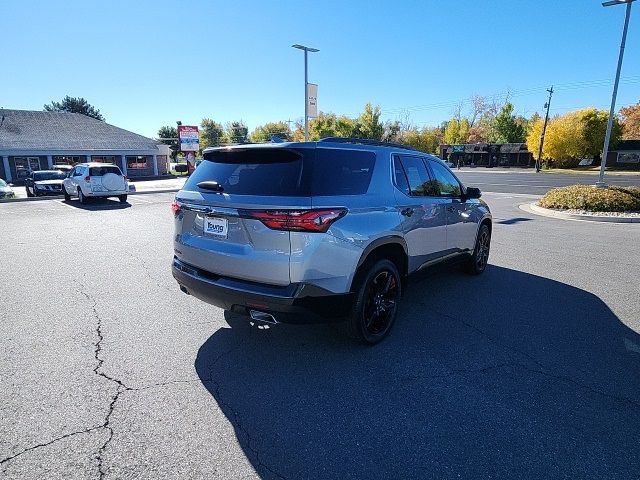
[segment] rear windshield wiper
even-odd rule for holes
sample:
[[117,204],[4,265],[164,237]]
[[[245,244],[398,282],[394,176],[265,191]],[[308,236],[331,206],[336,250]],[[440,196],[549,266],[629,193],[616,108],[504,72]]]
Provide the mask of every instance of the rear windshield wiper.
[[198,188],[218,192],[223,192],[224,190],[223,186],[218,183],[219,182],[213,181],[204,181],[197,184]]

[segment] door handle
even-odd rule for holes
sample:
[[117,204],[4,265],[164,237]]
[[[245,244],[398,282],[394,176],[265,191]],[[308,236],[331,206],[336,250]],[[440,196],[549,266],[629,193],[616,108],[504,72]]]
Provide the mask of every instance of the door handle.
[[412,208],[406,208],[402,210],[401,211],[400,213],[404,216],[410,217],[414,213],[414,209]]

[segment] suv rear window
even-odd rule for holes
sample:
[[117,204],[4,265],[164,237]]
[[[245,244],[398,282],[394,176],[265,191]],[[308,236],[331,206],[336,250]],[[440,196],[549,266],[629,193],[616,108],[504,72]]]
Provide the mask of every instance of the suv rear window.
[[200,164],[185,184],[185,189],[198,190],[197,184],[202,181],[215,181],[222,185],[225,193],[245,195],[270,196],[320,196],[351,195],[367,193],[375,161],[375,153],[352,150],[326,149],[251,148],[214,151],[204,154],[205,161]]
[[118,175],[122,175],[121,171],[120,171],[119,167],[115,166],[101,166],[97,167],[90,167],[90,171],[89,176],[103,176],[109,173],[112,173]]
[[237,149],[208,152],[204,155],[205,159],[193,173],[185,185],[185,189],[198,190],[197,184],[202,181],[216,181],[223,187],[224,193],[246,195],[271,196],[304,196],[304,189],[302,176],[304,151],[290,149]]

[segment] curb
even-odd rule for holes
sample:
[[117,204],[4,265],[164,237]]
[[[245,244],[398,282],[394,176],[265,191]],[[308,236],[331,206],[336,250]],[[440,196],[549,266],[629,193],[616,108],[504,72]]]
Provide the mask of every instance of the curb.
[[[25,197],[10,199],[6,199],[0,200],[0,204],[3,203],[16,203],[37,201],[54,200],[61,199],[65,197],[62,195],[48,195],[50,196],[36,197]],[[140,191],[130,192],[126,195],[139,195],[159,193],[166,193],[177,192],[181,189],[177,188],[170,189],[166,189],[146,190]]]
[[640,217],[615,217],[575,214],[562,212],[541,207],[533,203],[519,205],[519,208],[524,211],[542,216],[567,220],[596,222],[613,223],[640,223]]

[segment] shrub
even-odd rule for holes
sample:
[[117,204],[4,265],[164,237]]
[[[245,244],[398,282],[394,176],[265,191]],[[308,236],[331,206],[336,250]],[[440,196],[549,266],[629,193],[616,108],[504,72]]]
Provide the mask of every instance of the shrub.
[[564,209],[572,209],[589,211],[612,212],[635,211],[640,210],[640,187],[617,187],[597,188],[593,186],[577,185],[549,190],[540,201],[539,205],[545,208]]

